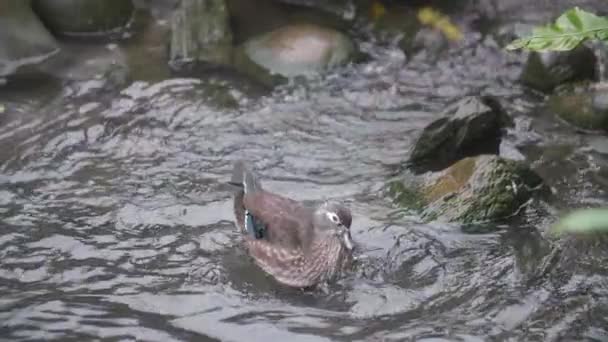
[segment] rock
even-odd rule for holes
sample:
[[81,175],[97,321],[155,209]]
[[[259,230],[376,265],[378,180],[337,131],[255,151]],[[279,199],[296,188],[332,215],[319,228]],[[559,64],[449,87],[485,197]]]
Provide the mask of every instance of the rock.
[[247,41],[244,45],[244,51],[251,60],[273,74],[279,74],[287,77],[301,75],[313,74],[345,63],[351,60],[355,52],[355,47],[351,40],[344,34],[335,30],[310,24],[295,24],[285,26]]
[[449,41],[444,34],[437,30],[427,27],[423,27],[413,35],[405,35],[398,44],[400,49],[407,55],[415,55],[419,53],[424,53],[424,60],[436,60],[444,53],[448,51],[449,45]]
[[549,52],[544,52],[540,53],[534,52],[529,53],[528,58],[526,62],[520,78],[522,83],[532,88],[545,92],[550,92],[558,86],[570,82],[585,80],[590,80],[596,78],[596,57],[592,49],[581,44],[580,46],[571,51]]
[[423,217],[428,220],[456,221],[463,223],[472,223],[484,221],[490,221],[505,218],[516,213],[521,206],[530,199],[534,191],[542,187],[543,182],[540,177],[521,162],[505,159],[491,155],[484,155],[476,157],[469,157],[461,160],[442,172],[430,175],[420,190],[427,205],[423,212]]
[[170,48],[170,63],[174,68],[184,63],[199,63],[197,62],[225,65],[230,64],[232,44],[232,33],[229,21],[229,14],[224,0],[183,0],[180,5],[175,11],[172,18],[172,28]]
[[509,123],[509,119],[498,102],[493,97],[466,97],[456,103],[449,106],[443,111],[440,118],[430,123],[418,138],[410,154],[408,164],[414,172],[419,173],[427,171],[438,171],[450,165],[456,161],[464,157],[482,154],[498,154],[503,127]]
[[0,73],[0,77],[14,73],[21,66],[38,63],[60,50],[55,40],[38,19],[31,10],[30,1],[18,0],[5,0],[0,3],[0,43]]
[[[592,48],[585,45],[580,45],[572,51],[548,52],[521,52],[527,54],[525,63],[519,78],[522,83],[534,89],[544,92],[552,92],[557,86],[571,82],[596,78],[597,73],[596,56]],[[549,20],[532,14],[533,19],[522,22],[512,22],[501,25],[494,30],[493,34],[500,45],[505,46],[512,42],[513,40],[531,35],[534,27],[542,25]]]
[[548,108],[564,120],[573,125],[586,130],[608,130],[608,89],[602,90],[590,90],[579,92],[564,94],[554,94],[547,102]]
[[131,0],[33,0],[32,5],[34,10],[45,24],[54,32],[58,34],[69,36],[91,35],[92,36],[105,35],[114,32],[123,28],[131,21],[134,11],[134,7]]

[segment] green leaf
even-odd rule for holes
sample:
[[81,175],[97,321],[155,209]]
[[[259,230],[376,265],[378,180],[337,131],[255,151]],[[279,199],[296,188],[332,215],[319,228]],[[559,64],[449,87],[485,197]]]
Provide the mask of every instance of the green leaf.
[[524,49],[535,51],[565,51],[573,49],[586,40],[591,40],[608,41],[608,18],[598,16],[592,13],[587,12],[577,7],[574,7],[563,14],[556,20],[554,24],[534,28],[531,36],[518,39],[514,41],[506,47],[507,50]]
[[604,232],[608,232],[608,209],[583,209],[572,212],[563,218],[555,225],[552,227],[552,231],[557,234],[566,233],[583,233]]

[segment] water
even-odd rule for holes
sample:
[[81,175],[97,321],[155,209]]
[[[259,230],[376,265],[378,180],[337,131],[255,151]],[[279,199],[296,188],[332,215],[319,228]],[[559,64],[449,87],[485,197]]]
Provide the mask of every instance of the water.
[[[367,40],[361,43],[373,57],[369,63],[343,69],[322,78],[283,87],[265,96],[241,78],[219,74],[205,79],[159,77],[141,60],[135,82],[115,83],[92,77],[66,82],[49,79],[27,79],[0,94],[7,109],[0,121],[0,186],[0,335],[4,340],[109,341],[283,341],[415,341],[515,341],[608,340],[607,255],[596,241],[551,240],[543,234],[562,208],[606,203],[608,157],[599,149],[606,136],[578,134],[537,107],[542,102],[515,83],[522,58],[502,51],[492,39],[469,32],[465,43],[439,62],[409,61],[397,49]],[[539,204],[516,222],[471,235],[457,225],[426,223],[395,208],[381,191],[405,157],[416,135],[446,104],[466,94],[494,94],[516,118],[517,125],[506,142],[521,149],[530,164],[541,173],[560,196],[550,204]],[[232,213],[230,192],[223,186],[236,159],[249,159],[268,189],[300,200],[345,199],[354,213],[353,238],[361,244],[370,258],[330,289],[328,294],[281,288],[255,268],[239,246]]]

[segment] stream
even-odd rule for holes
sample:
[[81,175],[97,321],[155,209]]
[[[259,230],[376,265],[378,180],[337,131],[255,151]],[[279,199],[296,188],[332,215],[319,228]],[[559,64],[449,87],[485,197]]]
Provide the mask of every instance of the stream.
[[[169,76],[159,64],[160,56],[145,57],[149,41],[133,39],[116,44],[84,46],[77,42],[62,43],[80,60],[103,65],[100,49],[114,58],[121,48],[137,61],[129,81],[91,77],[84,67],[72,67],[68,72],[81,76],[68,80],[57,77],[24,78],[0,89],[0,101],[7,109],[0,117],[0,337],[7,341],[438,341],[608,341],[608,255],[600,249],[579,249],[580,255],[567,253],[568,241],[557,241],[543,234],[564,209],[608,203],[608,139],[605,134],[582,133],[543,110],[541,98],[516,82],[524,57],[504,50],[491,36],[467,30],[464,43],[439,60],[411,59],[396,47],[361,34],[356,40],[371,60],[337,69],[326,75],[282,85],[270,91],[241,76],[219,70],[204,77]],[[455,224],[427,223],[395,206],[384,191],[422,128],[450,102],[469,95],[496,95],[515,122],[504,143],[530,164],[559,195],[553,203],[539,203],[517,219],[474,234]],[[248,160],[268,190],[300,200],[341,199],[353,210],[352,238],[364,248],[367,259],[326,293],[286,289],[264,275],[241,249],[232,211],[232,194],[226,186],[234,161]],[[546,6],[534,13],[549,17],[568,7],[539,1]],[[513,5],[507,15],[518,17]]]

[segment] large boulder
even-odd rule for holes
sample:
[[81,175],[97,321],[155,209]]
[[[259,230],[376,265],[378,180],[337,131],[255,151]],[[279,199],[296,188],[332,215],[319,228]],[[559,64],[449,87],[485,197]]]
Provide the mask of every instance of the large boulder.
[[29,1],[21,0],[2,0],[0,6],[0,77],[14,73],[20,67],[26,65],[40,62],[60,50],[55,40],[35,15],[32,13]]
[[174,68],[185,63],[206,63],[222,65],[227,65],[231,63],[232,35],[227,7],[224,0],[183,0],[178,8],[174,12],[171,25],[172,29],[170,48],[170,63]]
[[355,47],[352,41],[344,34],[335,30],[311,24],[293,24],[282,27],[249,40],[243,46],[245,54],[254,62],[271,73],[289,77],[300,75],[314,74],[348,62],[354,57]]
[[440,117],[426,126],[414,145],[409,158],[408,164],[413,171],[417,173],[441,170],[464,157],[482,154],[498,154],[503,127],[510,122],[498,101],[491,97],[466,97],[456,103],[449,106],[441,113]]
[[543,182],[541,178],[524,164],[518,161],[505,159],[492,155],[464,158],[442,172],[429,175],[420,191],[424,200],[427,204],[423,212],[423,217],[430,220],[454,221],[464,223],[469,223],[498,220],[507,217],[516,213],[520,207],[530,199],[535,190],[543,188]]
[[131,0],[33,0],[32,5],[34,10],[46,25],[54,32],[58,34],[70,36],[93,35],[104,35],[114,32],[123,28],[129,23],[133,16],[134,12],[134,7]]

